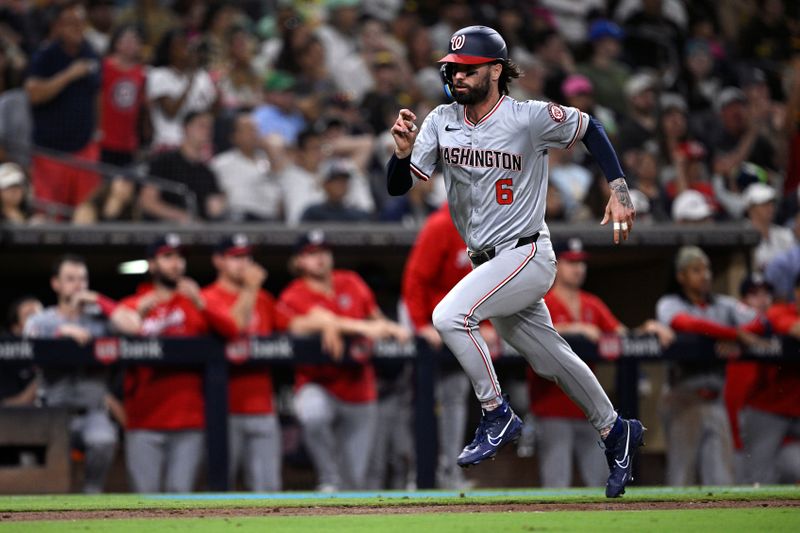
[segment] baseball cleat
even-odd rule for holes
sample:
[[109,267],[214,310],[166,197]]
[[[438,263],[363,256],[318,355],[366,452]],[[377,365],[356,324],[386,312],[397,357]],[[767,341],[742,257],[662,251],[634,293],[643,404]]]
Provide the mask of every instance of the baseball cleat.
[[618,416],[613,427],[604,442],[605,448],[605,453],[610,472],[606,487],[606,497],[615,498],[625,493],[625,487],[628,482],[633,480],[632,471],[633,459],[639,447],[644,445],[643,436],[646,429],[637,419],[624,419]]
[[514,412],[506,400],[502,405],[492,411],[483,411],[482,417],[472,442],[464,448],[457,460],[458,466],[465,468],[476,465],[485,460],[494,458],[502,447],[511,442],[515,442],[520,436],[523,424],[519,417]]

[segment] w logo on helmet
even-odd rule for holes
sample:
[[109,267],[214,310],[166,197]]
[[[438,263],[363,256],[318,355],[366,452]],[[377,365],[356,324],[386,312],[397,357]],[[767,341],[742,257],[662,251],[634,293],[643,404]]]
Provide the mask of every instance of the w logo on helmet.
[[503,61],[507,61],[508,57],[507,45],[498,32],[491,28],[484,26],[470,26],[456,31],[450,38],[448,54],[438,61],[443,63],[478,64]]

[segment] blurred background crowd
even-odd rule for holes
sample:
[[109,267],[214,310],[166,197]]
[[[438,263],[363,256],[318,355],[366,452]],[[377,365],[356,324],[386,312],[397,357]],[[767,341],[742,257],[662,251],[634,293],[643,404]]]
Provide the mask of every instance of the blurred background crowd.
[[[401,200],[386,197],[383,167],[393,146],[387,130],[400,107],[411,107],[420,118],[445,101],[436,61],[445,54],[450,35],[458,28],[478,22],[498,29],[525,74],[510,90],[514,98],[551,100],[589,112],[602,121],[623,161],[640,219],[656,223],[737,220],[750,216],[767,239],[785,244],[790,232],[767,233],[773,220],[791,230],[797,213],[800,166],[798,111],[800,99],[800,7],[784,0],[585,0],[402,2],[398,0],[242,1],[190,0],[2,0],[0,8],[0,159],[14,164],[1,167],[2,221],[19,225],[48,219],[79,224],[133,220],[190,221],[391,222],[418,225],[444,200],[441,179],[421,186]],[[605,182],[581,145],[572,150],[551,152],[547,217],[552,221],[579,221],[600,217],[607,195]],[[750,207],[768,205],[751,216]]]

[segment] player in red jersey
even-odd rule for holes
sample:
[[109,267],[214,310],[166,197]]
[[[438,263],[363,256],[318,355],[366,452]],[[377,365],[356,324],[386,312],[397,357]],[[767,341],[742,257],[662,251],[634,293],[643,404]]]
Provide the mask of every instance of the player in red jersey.
[[[201,372],[184,366],[131,366],[126,369],[124,385],[124,405],[127,416],[126,435],[126,459],[131,487],[135,492],[189,492],[193,489],[196,473],[203,453],[204,403]],[[138,293],[123,300],[120,304],[136,310],[141,318],[140,334],[153,337],[167,336],[180,337],[207,334],[214,329],[227,336],[237,334],[236,325],[207,306],[195,281],[185,277],[186,262],[180,252],[180,241],[177,235],[168,234],[148,246],[149,267],[153,282],[140,288]]]
[[[314,365],[297,365],[295,373],[296,396],[294,404],[297,417],[303,427],[305,443],[317,472],[319,489],[326,491],[361,488],[364,484],[376,422],[376,401],[377,395],[373,365],[366,358],[355,365],[338,365],[334,355],[332,364]],[[280,309],[292,317],[315,313],[331,316],[328,326],[339,334],[364,336],[375,339],[392,338],[402,342],[409,341],[410,332],[396,323],[385,319],[377,305],[372,291],[356,272],[333,269],[333,257],[321,231],[316,230],[301,236],[295,246],[291,267],[299,276],[280,295]]]
[[[465,244],[452,220],[446,203],[440,209],[429,217],[419,233],[407,261],[403,276],[402,295],[412,324],[417,334],[425,339],[433,349],[442,349],[443,341],[431,321],[433,310],[452,287],[472,270]],[[467,486],[462,469],[453,464],[452,457],[459,454],[464,442],[468,412],[469,379],[457,365],[443,366],[439,372],[435,390],[438,412],[447,414],[438,418],[438,439],[439,449],[436,478],[437,486],[441,488],[463,488]],[[482,333],[486,339],[487,330],[483,328]]]
[[[800,438],[800,363],[793,361],[774,364],[759,364],[758,378],[746,401],[745,407],[740,414],[741,434],[745,458],[744,468],[745,478],[748,483],[774,483],[778,481],[777,458],[786,438]],[[789,335],[800,339],[800,275],[795,280],[795,302],[773,305],[766,313],[775,333],[782,335]]]
[[[536,418],[536,440],[539,451],[539,468],[541,485],[548,487],[567,487],[571,485],[573,458],[576,462],[581,479],[586,486],[603,486],[608,469],[604,455],[593,438],[595,429],[588,422],[580,409],[554,382],[541,378],[528,369],[530,409]],[[628,330],[614,315],[600,298],[581,289],[586,277],[588,254],[584,251],[580,240],[572,239],[556,246],[555,251],[558,262],[556,279],[551,290],[543,297],[551,316],[554,328],[562,335],[581,335],[596,343],[605,334],[625,334]],[[673,335],[668,328],[650,320],[638,330],[642,332],[658,334],[663,345],[672,341]]]
[[[273,388],[269,369],[262,367],[254,368],[231,366],[229,376],[228,398],[229,420],[229,468],[230,486],[235,487],[236,475],[241,468],[247,489],[260,492],[281,490],[281,440],[279,423],[273,409]],[[206,304],[229,316],[235,323],[240,335],[265,336],[287,329],[288,319],[275,309],[275,299],[261,287],[266,277],[266,271],[252,259],[252,250],[246,235],[236,235],[224,239],[217,245],[213,258],[214,266],[218,273],[216,281],[201,290]]]
[[[235,486],[236,475],[241,469],[247,489],[255,491],[279,491],[281,487],[281,443],[280,428],[273,407],[273,389],[270,371],[265,368],[234,367],[230,367],[228,404],[229,410],[229,473],[231,487]],[[238,234],[224,239],[217,245],[213,258],[214,265],[218,273],[217,280],[201,291],[207,305],[234,322],[240,336],[264,336],[287,330],[294,334],[317,332],[331,325],[331,321],[320,313],[290,319],[276,308],[276,302],[273,296],[261,288],[268,273],[252,259],[252,248],[246,235]],[[323,350],[335,351],[340,348],[339,340],[326,338],[330,345],[323,344]]]

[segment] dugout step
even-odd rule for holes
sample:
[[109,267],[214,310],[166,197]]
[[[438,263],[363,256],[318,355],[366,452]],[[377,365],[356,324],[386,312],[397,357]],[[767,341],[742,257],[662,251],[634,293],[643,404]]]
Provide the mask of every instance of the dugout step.
[[0,494],[68,493],[70,489],[70,457],[68,424],[69,414],[65,408],[8,407],[0,409]]

